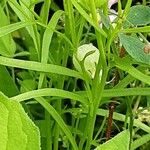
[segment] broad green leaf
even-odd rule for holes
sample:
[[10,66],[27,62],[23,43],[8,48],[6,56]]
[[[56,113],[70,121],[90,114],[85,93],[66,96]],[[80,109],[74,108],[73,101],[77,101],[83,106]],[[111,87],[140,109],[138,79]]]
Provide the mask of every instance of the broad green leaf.
[[133,58],[137,61],[140,62],[147,64],[149,64],[150,66],[150,54],[146,54],[144,51],[145,44],[141,41],[140,40],[138,37],[134,36],[131,35],[131,36],[123,34],[120,34],[119,37],[121,43],[126,50],[129,54]]
[[40,137],[38,128],[37,128],[24,111],[21,105],[16,101],[12,101],[0,92],[0,135],[0,149],[3,150],[32,150],[40,150]]
[[7,70],[5,66],[1,66],[0,64],[0,91],[4,92],[3,93],[9,97],[17,95],[19,92],[19,90],[18,90],[16,85],[12,79],[12,78]]
[[110,140],[103,144],[97,147],[96,150],[121,150],[119,149],[124,150],[129,150],[129,143],[130,135],[128,130],[124,130],[126,131],[123,131]]
[[126,19],[127,19],[127,20],[124,25],[126,27],[135,25],[133,26],[139,26],[146,25],[150,23],[150,7],[141,5],[139,5],[135,6],[131,7],[131,8],[128,15]]
[[[0,54],[4,56],[13,57],[14,53],[15,53],[16,47],[15,43],[12,38],[11,35],[12,34],[8,34],[2,37],[0,37]],[[0,17],[1,19],[0,24],[0,28],[4,26],[7,26],[9,23],[8,19],[3,10],[1,6],[0,7]]]

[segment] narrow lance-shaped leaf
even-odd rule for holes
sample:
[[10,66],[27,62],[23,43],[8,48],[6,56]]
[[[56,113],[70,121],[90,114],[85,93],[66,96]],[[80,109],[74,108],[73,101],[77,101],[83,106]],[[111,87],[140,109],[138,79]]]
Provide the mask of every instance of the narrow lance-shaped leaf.
[[38,62],[32,61],[19,60],[15,59],[8,58],[0,56],[0,64],[3,65],[7,66],[20,68],[27,69],[28,69],[41,72],[54,73],[64,75],[80,78],[82,79],[82,78],[81,74],[76,71],[60,66],[51,64],[43,64]]
[[[49,48],[51,41],[54,31],[55,28],[59,19],[63,12],[64,11],[58,10],[60,11],[55,12],[50,21],[48,25],[48,29],[47,27],[44,33],[42,45],[42,50],[41,59],[41,63],[46,64],[48,62],[49,54]],[[40,74],[39,83],[39,88],[41,87],[45,76],[45,74],[43,73]]]
[[[14,55],[16,48],[15,42],[13,40],[11,34],[8,34],[0,38],[0,54],[4,56],[12,57]],[[3,10],[1,6],[0,7],[0,16],[1,20],[0,23],[0,27],[7,26],[9,23],[8,19]]]

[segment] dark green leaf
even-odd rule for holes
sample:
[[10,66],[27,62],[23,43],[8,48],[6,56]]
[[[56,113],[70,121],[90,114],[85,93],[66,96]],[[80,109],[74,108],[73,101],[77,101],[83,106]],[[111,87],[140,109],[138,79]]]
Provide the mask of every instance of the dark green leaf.
[[9,97],[17,95],[19,92],[17,88],[17,87],[12,79],[12,78],[7,70],[5,66],[1,66],[0,64],[0,91],[1,91],[6,95]]

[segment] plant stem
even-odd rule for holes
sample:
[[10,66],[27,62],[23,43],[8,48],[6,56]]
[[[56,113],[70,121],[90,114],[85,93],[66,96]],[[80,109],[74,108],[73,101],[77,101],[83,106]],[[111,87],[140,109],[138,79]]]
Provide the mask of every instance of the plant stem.
[[[93,136],[94,126],[95,125],[97,109],[98,109],[100,101],[102,97],[103,90],[105,85],[107,74],[107,66],[105,53],[103,45],[102,37],[100,33],[95,30],[95,35],[96,33],[98,47],[100,51],[100,56],[96,69],[95,77],[94,78],[92,87],[93,87],[92,91],[93,97],[93,101],[94,109],[92,111],[93,111],[92,116],[90,115],[88,115],[88,119],[87,136],[87,141],[85,149],[88,150],[90,150],[92,140]],[[90,0],[90,4],[91,9],[92,17],[95,23],[98,25],[97,18],[96,9],[94,0]],[[102,77],[100,82],[100,78],[99,74],[102,67]],[[91,110],[90,111],[91,107],[89,107],[89,108],[89,113]]]

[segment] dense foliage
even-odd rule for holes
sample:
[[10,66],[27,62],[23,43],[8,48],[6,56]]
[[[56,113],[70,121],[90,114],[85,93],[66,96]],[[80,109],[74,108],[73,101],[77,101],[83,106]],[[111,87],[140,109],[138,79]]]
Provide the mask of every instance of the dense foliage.
[[1,0],[0,3],[0,91],[0,136],[0,150],[56,150],[61,149],[72,150],[88,150],[92,149],[103,150],[148,150],[150,146],[150,45],[149,41],[150,37],[150,0],[135,1],[129,0],[65,0],[61,1],[49,0]]

